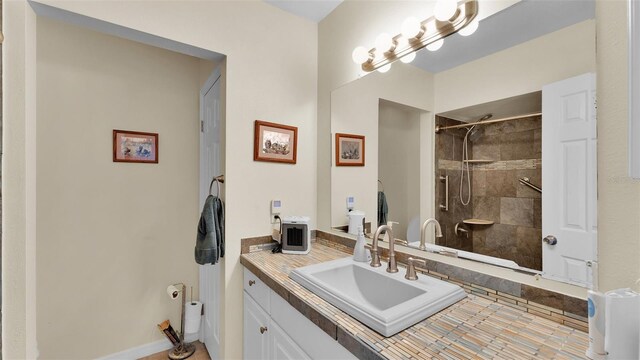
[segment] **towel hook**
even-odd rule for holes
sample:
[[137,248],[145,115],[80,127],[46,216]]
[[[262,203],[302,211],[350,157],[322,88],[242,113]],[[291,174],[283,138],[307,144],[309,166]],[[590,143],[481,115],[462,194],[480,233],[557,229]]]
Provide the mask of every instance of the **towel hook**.
[[220,184],[223,183],[224,183],[224,175],[220,175],[213,178],[210,184],[209,191],[209,195],[212,195],[212,192],[211,194],[213,184],[216,183],[217,185],[217,195],[215,196],[220,196]]

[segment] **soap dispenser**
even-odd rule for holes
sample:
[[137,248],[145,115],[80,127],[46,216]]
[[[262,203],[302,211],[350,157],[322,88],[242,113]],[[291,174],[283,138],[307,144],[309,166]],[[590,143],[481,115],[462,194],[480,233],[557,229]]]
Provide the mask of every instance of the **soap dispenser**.
[[353,257],[354,261],[359,262],[367,262],[371,260],[371,256],[365,247],[366,243],[362,226],[358,226],[358,232],[356,244],[354,249],[354,253]]

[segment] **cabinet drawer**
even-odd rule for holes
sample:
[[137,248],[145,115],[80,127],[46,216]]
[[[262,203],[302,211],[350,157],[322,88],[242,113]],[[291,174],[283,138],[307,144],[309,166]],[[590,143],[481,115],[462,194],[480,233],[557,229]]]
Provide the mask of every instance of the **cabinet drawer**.
[[270,288],[263,282],[254,274],[245,268],[244,269],[244,290],[268,313],[270,313]]

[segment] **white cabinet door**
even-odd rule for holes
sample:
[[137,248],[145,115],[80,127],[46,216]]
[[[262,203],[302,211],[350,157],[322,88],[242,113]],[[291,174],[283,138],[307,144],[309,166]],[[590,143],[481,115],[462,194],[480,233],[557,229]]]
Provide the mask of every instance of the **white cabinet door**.
[[310,358],[276,323],[272,321],[269,331],[270,352],[271,352],[270,360],[305,360]]
[[550,241],[543,243],[543,276],[553,279],[587,287],[592,281],[591,268],[587,265],[597,257],[597,187],[596,146],[597,142],[595,100],[595,74],[589,73],[544,86],[542,92],[542,215],[542,234]]
[[269,315],[244,291],[244,324],[243,347],[244,359],[252,359],[261,360],[269,358],[269,347],[270,343],[269,338],[271,330],[271,323]]

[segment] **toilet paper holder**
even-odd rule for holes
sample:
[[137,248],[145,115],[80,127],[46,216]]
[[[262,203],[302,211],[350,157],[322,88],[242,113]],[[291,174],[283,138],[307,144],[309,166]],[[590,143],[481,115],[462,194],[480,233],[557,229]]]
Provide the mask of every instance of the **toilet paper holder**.
[[168,357],[171,359],[185,359],[191,356],[195,351],[195,346],[192,344],[187,344],[184,342],[185,324],[185,315],[186,293],[186,287],[184,283],[176,283],[168,286],[166,291],[169,297],[173,300],[177,299],[180,294],[182,295],[181,308],[181,330],[179,336],[179,344],[177,345],[169,352]]

